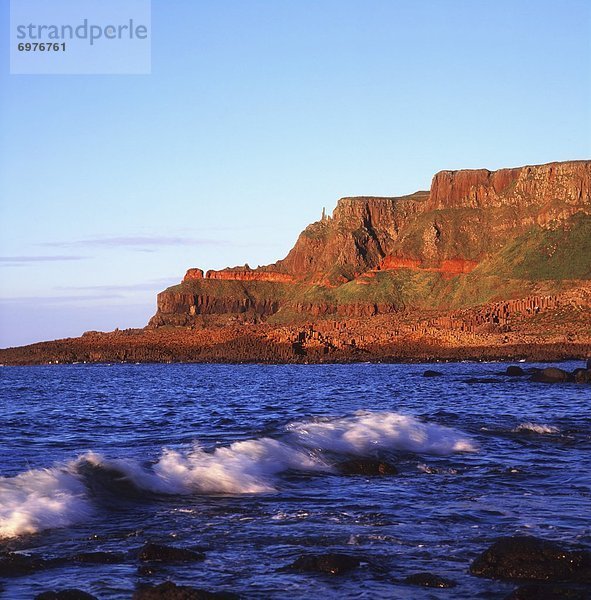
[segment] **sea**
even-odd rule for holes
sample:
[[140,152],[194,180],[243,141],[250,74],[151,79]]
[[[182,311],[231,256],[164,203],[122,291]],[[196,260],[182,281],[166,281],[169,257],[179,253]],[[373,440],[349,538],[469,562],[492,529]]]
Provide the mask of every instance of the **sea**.
[[[588,385],[545,384],[503,375],[506,363],[451,363],[431,365],[409,364],[289,365],[123,364],[0,367],[0,562],[6,551],[46,558],[45,566],[24,574],[1,573],[0,597],[10,599],[31,599],[41,592],[77,588],[102,599],[129,599],[139,587],[170,581],[214,592],[233,592],[246,599],[377,599],[505,598],[516,584],[471,576],[470,563],[500,536],[530,535],[567,544],[591,546],[591,395]],[[360,559],[359,567],[340,575],[297,571],[289,568],[301,555],[346,554]],[[146,566],[137,555],[146,542],[204,552],[204,561]],[[358,458],[382,460],[396,467],[397,475],[343,475],[339,464]],[[456,586],[445,590],[406,584],[407,576],[427,572],[454,581]],[[95,552],[113,553],[113,564],[82,563],[74,557]],[[425,369],[437,369],[441,377],[423,377]],[[571,361],[560,366],[569,370],[582,365]]]

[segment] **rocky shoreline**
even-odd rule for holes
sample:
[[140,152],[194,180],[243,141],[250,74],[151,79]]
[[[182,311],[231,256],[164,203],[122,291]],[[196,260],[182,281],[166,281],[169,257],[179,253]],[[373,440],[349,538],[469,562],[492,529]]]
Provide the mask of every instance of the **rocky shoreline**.
[[[472,576],[509,582],[518,586],[504,600],[556,599],[587,600],[591,597],[591,551],[583,547],[572,547],[531,536],[514,536],[497,539],[467,566]],[[47,559],[41,556],[8,552],[0,553],[0,575],[4,577],[19,577],[66,564],[78,565],[138,563],[138,574],[155,578],[167,566],[202,562],[206,556],[202,549],[176,547],[148,542],[136,552],[128,555],[100,552],[74,556],[62,559]],[[298,556],[292,563],[277,566],[278,571],[291,572],[309,577],[320,576],[345,577],[359,568],[361,564],[397,585],[444,589],[457,587],[457,582],[430,572],[418,572],[401,579],[386,571],[384,567],[369,557],[347,553],[306,553]],[[190,586],[180,586],[169,580],[156,584],[142,584],[132,595],[133,600],[236,600],[241,597],[239,593],[223,591],[213,592]],[[66,588],[58,591],[52,590],[36,595],[34,600],[100,600],[84,590]],[[375,476],[384,475],[376,471]]]
[[369,350],[352,348],[348,351],[302,353],[289,344],[277,345],[254,338],[246,338],[223,344],[219,347],[200,347],[183,338],[151,336],[130,342],[115,334],[111,337],[105,333],[105,339],[93,342],[80,338],[53,341],[20,348],[0,350],[0,366],[20,366],[74,364],[202,363],[207,364],[296,364],[409,363],[482,362],[550,362],[578,360],[591,354],[591,344],[569,344],[561,343],[539,344],[521,344],[506,346],[446,347],[422,342],[394,344]]
[[273,363],[279,364],[383,362],[508,361],[528,360],[548,362],[591,357],[591,305],[581,305],[577,311],[567,304],[562,308],[547,308],[535,313],[511,311],[500,321],[497,304],[480,306],[456,312],[434,311],[419,311],[354,318],[318,318],[295,324],[279,324],[267,322],[212,320],[190,327],[150,327],[109,332],[88,332],[80,337],[38,343],[23,347],[0,349],[0,365],[18,365],[81,363]]

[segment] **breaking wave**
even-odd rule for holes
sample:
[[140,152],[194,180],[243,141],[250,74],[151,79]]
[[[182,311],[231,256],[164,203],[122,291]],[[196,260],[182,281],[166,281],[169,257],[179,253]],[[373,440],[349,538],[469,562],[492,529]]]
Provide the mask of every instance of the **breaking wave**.
[[0,478],[0,538],[8,538],[26,534],[31,534],[44,529],[66,527],[74,523],[82,521],[89,517],[92,511],[92,505],[87,495],[85,486],[67,466],[63,469],[57,468],[28,471],[11,478]]
[[466,436],[452,429],[435,424],[422,422],[411,416],[390,412],[379,413],[363,411],[358,411],[353,417],[305,423],[293,423],[288,426],[288,430],[303,447],[316,448],[342,453],[365,455],[377,450],[396,450],[441,455],[451,454],[457,452],[471,452],[476,450],[475,444]]
[[122,495],[146,493],[176,495],[201,494],[257,494],[277,491],[277,476],[289,470],[309,472],[331,472],[335,454],[366,456],[378,451],[395,450],[441,455],[473,451],[477,448],[468,437],[452,429],[429,423],[424,423],[412,417],[391,412],[373,413],[363,411],[351,417],[290,423],[279,440],[266,437],[238,442],[208,452],[197,445],[186,452],[164,449],[158,461],[148,467],[133,459],[107,459],[93,452],[89,452],[66,464],[48,469],[31,470],[16,476],[0,478],[0,539],[35,533],[41,530],[69,526],[87,519],[92,515],[95,504],[93,500],[98,487]]

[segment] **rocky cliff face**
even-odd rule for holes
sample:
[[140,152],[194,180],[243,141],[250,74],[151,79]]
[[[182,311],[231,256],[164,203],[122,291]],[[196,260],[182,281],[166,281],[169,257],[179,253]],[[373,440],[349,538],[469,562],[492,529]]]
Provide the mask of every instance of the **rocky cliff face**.
[[307,227],[299,237],[294,247],[284,259],[275,264],[277,268],[307,282],[325,285],[337,285],[351,280],[368,270],[377,267],[382,259],[388,254],[398,236],[400,229],[422,210],[428,196],[428,192],[418,192],[413,195],[395,198],[381,197],[353,197],[340,199],[332,215]]
[[[553,281],[591,279],[591,248],[588,233],[591,229],[591,161],[574,161],[491,171],[483,170],[441,171],[434,176],[430,192],[420,192],[404,197],[367,197],[341,198],[332,215],[306,227],[287,256],[273,265],[251,269],[247,265],[204,273],[201,269],[189,269],[181,285],[166,290],[158,295],[158,310],[150,325],[194,326],[199,315],[242,316],[245,320],[279,316],[286,322],[298,315],[314,317],[375,314],[422,307],[436,301],[440,307],[470,305],[483,301],[507,299],[534,289],[540,279]],[[554,271],[543,268],[552,263]],[[515,278],[527,282],[516,285]]]
[[[552,218],[560,218],[582,208],[589,209],[591,190],[591,161],[571,161],[566,162],[499,170],[492,172],[484,169],[476,170],[442,171],[436,174],[433,179],[426,210],[438,210],[458,208],[488,209],[511,206],[521,211],[533,206],[546,216],[546,222]],[[544,209],[555,203],[563,210],[548,214]]]

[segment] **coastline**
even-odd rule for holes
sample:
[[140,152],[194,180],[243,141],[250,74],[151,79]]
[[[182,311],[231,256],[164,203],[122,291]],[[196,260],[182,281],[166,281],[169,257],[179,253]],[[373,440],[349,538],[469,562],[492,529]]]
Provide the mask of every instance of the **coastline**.
[[156,340],[138,344],[113,343],[112,334],[104,334],[104,344],[87,344],[82,337],[41,343],[19,348],[0,350],[0,365],[5,366],[25,366],[61,364],[217,364],[321,364],[398,363],[402,364],[427,363],[431,364],[457,362],[557,362],[573,360],[586,360],[591,354],[591,343],[536,343],[499,346],[475,346],[445,347],[422,343],[403,343],[380,348],[334,352],[329,354],[316,351],[299,354],[287,344],[283,347],[251,345],[259,350],[246,353],[225,351],[222,355],[219,348],[205,348],[195,347],[190,344],[177,344],[174,350],[159,346]]

